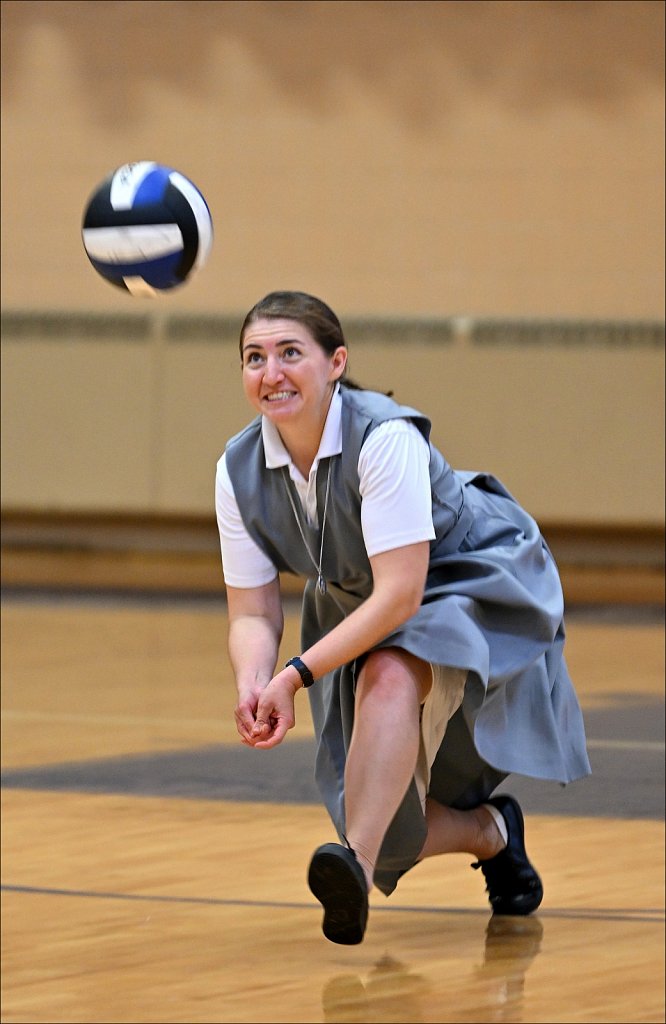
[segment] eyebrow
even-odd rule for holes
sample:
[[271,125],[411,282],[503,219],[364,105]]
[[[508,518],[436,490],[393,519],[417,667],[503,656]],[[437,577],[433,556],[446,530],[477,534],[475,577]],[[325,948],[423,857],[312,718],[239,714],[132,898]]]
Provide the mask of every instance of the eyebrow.
[[[286,339],[276,342],[277,346],[300,344],[302,343],[300,339],[294,338],[292,339]],[[254,348],[259,349],[264,347],[260,342],[249,342],[243,344],[243,351]]]

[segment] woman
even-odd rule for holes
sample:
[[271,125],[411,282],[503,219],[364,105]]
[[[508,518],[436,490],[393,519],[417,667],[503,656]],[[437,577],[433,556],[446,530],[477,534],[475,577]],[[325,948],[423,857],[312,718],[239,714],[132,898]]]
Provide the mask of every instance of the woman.
[[[294,697],[307,686],[317,742],[315,777],[340,840],[320,847],[313,855],[307,878],[324,909],[323,932],[330,941],[347,944],[362,942],[368,915],[368,893],[374,883],[388,896],[402,874],[423,858],[450,852],[469,852],[485,877],[491,905],[496,914],[530,914],[542,901],[542,884],[525,851],[522,813],[513,797],[490,795],[510,772],[567,782],[589,773],[582,716],[563,658],[563,600],[557,569],[535,523],[496,480],[488,475],[455,472],[429,441],[430,423],[424,415],[375,392],[360,389],[346,378],[347,350],[339,320],[323,302],[301,292],[273,292],[254,306],[243,323],[240,340],[243,388],[258,417],[229,443],[216,471],[216,504],[229,609],[229,652],[238,688],[236,724],[243,743],[262,750],[277,746],[294,724]],[[275,672],[283,625],[279,578],[281,571],[305,577],[300,651]]]

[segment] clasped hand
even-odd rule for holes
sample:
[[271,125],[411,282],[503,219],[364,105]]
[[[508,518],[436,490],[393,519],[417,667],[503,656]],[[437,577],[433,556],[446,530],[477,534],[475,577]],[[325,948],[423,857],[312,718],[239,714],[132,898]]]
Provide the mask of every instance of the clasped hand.
[[279,744],[295,723],[294,700],[295,692],[301,685],[293,680],[293,669],[280,672],[268,684],[265,688],[253,690],[240,697],[234,713],[237,729],[244,745],[260,748],[270,748]]

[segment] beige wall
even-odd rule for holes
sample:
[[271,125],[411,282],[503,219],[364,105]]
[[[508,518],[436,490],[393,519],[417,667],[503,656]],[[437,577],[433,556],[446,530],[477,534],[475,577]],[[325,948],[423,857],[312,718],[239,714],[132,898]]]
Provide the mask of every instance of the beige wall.
[[[297,287],[320,294],[345,318],[404,318],[404,339],[360,337],[351,361],[357,376],[389,386],[433,415],[436,436],[453,464],[494,469],[541,516],[551,519],[655,522],[663,519],[663,349],[658,337],[646,344],[639,325],[660,323],[664,317],[663,4],[636,2],[31,3],[3,2],[2,119],[3,311],[7,314],[149,316],[147,337],[124,340],[120,321],[108,336],[35,328],[6,332],[3,348],[3,506],[150,511],[209,511],[211,468],[227,434],[247,418],[237,389],[233,329],[181,342],[168,332],[172,317],[224,316],[231,326],[259,295],[275,287]],[[217,234],[209,265],[186,287],[152,303],[123,296],[93,273],[80,246],[80,219],[86,199],[97,183],[122,162],[146,158],[174,165],[200,185],[212,209]],[[590,340],[591,334],[520,345],[510,332],[486,346],[463,328],[479,318],[625,324],[617,341]],[[413,320],[439,325],[426,343]],[[458,326],[446,343],[452,316]]]
[[[433,437],[455,467],[493,470],[539,519],[567,523],[657,524],[663,521],[663,349],[656,330],[631,326],[614,344],[608,325],[600,324],[596,340],[587,325],[532,324],[526,342],[504,340],[499,322],[363,322],[352,319],[347,322],[352,374],[367,384],[394,391],[399,399],[427,411],[434,421]],[[114,318],[10,318],[6,315],[2,362],[2,467],[4,508],[53,511],[212,514],[214,468],[227,437],[244,425],[250,415],[241,396],[235,319],[143,318],[135,328]],[[519,324],[507,325],[509,337],[520,338]]]

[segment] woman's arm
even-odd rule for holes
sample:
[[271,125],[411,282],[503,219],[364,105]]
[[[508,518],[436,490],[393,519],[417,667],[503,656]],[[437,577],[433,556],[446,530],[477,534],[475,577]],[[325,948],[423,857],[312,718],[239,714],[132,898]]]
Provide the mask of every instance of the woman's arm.
[[228,650],[235,676],[238,693],[238,701],[235,713],[237,728],[244,742],[249,743],[255,723],[255,716],[260,695],[272,678],[275,670],[284,624],[279,582],[277,578],[266,585],[244,589],[227,586],[227,596],[229,621],[228,638]]
[[[365,653],[417,612],[422,602],[429,561],[429,542],[424,541],[381,553],[370,559],[373,575],[373,590],[369,597],[345,619],[300,655],[315,679]],[[271,723],[280,716],[284,716],[285,692],[292,694],[291,702],[293,715],[293,695],[302,684],[296,668],[290,667],[279,672],[262,692],[257,705],[254,725],[247,739],[250,745],[269,748],[278,744],[291,726],[277,730]]]
[[334,629],[301,655],[314,677],[318,678],[334,668],[346,663],[366,652],[417,612],[422,602],[429,562],[430,543],[423,541],[387,551],[369,558],[373,574],[373,590],[369,597]]

